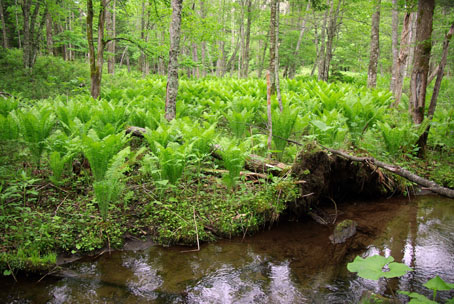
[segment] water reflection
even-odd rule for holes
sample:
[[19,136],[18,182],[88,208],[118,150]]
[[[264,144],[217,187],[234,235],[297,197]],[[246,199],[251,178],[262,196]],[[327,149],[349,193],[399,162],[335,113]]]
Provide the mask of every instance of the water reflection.
[[[430,297],[430,292],[422,286],[429,279],[437,275],[450,282],[454,282],[454,205],[452,201],[431,197],[423,197],[413,202],[395,200],[372,203],[362,203],[340,206],[342,213],[339,218],[349,218],[357,221],[361,229],[354,239],[346,245],[332,245],[328,238],[332,228],[321,226],[313,222],[287,223],[244,240],[221,241],[214,244],[207,244],[198,252],[181,252],[183,248],[167,248],[153,247],[138,252],[129,251],[106,254],[95,260],[87,260],[71,264],[62,273],[63,278],[48,278],[39,283],[25,280],[19,284],[3,279],[0,294],[0,302],[11,303],[232,303],[357,303],[363,292],[370,291],[387,295],[389,291],[384,281],[376,282],[359,278],[346,270],[346,264],[359,254],[365,257],[376,254],[394,257],[396,261],[403,262],[415,269],[402,278],[390,280],[389,285],[395,290],[417,291]],[[446,300],[454,294],[441,291],[439,300]],[[401,302],[406,300],[405,296],[400,296]],[[367,246],[361,251],[357,251],[362,246]]]

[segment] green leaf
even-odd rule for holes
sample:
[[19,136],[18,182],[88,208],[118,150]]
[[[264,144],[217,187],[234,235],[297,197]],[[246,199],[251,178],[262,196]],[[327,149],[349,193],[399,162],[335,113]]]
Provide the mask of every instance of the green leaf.
[[412,299],[407,303],[412,304],[437,304],[437,302],[433,301],[418,293],[412,292],[402,291],[398,291],[398,293],[406,295],[410,297]]
[[4,270],[3,274],[4,276],[8,276],[12,274],[13,273],[9,270]]
[[[387,278],[398,277],[404,275],[407,271],[411,271],[412,269],[404,264],[400,263],[393,262],[394,258],[390,255],[388,258],[378,255],[374,255],[364,259],[358,256],[357,256],[353,262],[347,265],[347,269],[352,272],[357,272],[360,277],[367,279],[373,280],[377,280],[383,277]],[[389,271],[383,271],[383,268],[388,264]]]
[[454,289],[454,284],[448,283],[438,276],[436,276],[424,284],[423,286],[432,290],[444,291]]

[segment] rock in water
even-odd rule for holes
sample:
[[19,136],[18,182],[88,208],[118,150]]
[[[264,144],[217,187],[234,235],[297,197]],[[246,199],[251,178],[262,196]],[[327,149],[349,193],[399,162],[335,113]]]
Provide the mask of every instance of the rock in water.
[[332,235],[329,237],[332,243],[335,244],[339,244],[343,243],[349,238],[356,234],[356,230],[357,224],[355,221],[351,220],[343,220],[343,221],[337,224]]

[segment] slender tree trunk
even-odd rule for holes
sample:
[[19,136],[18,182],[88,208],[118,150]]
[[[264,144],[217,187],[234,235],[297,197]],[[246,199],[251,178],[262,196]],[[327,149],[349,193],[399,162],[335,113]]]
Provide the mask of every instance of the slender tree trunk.
[[407,61],[406,74],[411,74],[412,70],[412,66],[414,62],[415,50],[417,38],[416,36],[417,28],[418,12],[411,12],[410,36],[410,44],[411,46],[409,50],[409,60]]
[[[322,80],[326,81],[325,74],[325,70],[326,50],[325,52],[326,44],[325,37],[326,37],[328,14],[328,9],[325,13],[321,29],[320,40],[320,46],[318,58],[318,81]],[[329,15],[331,15],[334,3],[334,0],[327,0],[327,6],[330,6]]]
[[435,5],[435,0],[420,0],[418,6],[418,15],[416,35],[416,44],[414,54],[414,64],[410,84],[410,92],[409,109],[414,123],[418,124],[422,123],[424,116],[426,91],[430,57],[432,45],[431,39],[434,7]]
[[183,0],[171,0],[172,13],[172,17],[170,27],[170,43],[169,56],[168,75],[168,79],[166,89],[165,118],[169,121],[174,119],[176,115],[176,99],[178,92],[178,57],[180,40],[181,22],[181,18],[182,4]]
[[274,68],[275,75],[276,93],[278,101],[280,112],[284,111],[283,110],[283,107],[281,93],[280,89],[279,68],[279,24],[280,8],[279,1],[277,1],[276,4],[276,34],[275,36],[276,40],[275,47],[276,47],[275,54],[276,58],[275,59],[275,70]]
[[19,25],[19,21],[17,10],[18,5],[17,0],[15,0],[15,20],[17,33],[18,39],[18,45],[20,50],[22,48],[21,35]]
[[268,46],[268,34],[264,41],[264,45],[262,54],[260,58],[258,69],[257,74],[258,72],[258,78],[261,78],[262,76],[265,60],[267,50]]
[[252,0],[247,0],[246,4],[247,6],[247,20],[245,32],[245,41],[242,58],[242,62],[243,62],[241,70],[242,70],[242,77],[246,78],[247,76],[248,78],[249,70],[249,63],[250,41],[250,37],[252,18]]
[[333,55],[333,47],[334,39],[336,35],[337,31],[337,23],[339,15],[340,8],[342,3],[343,3],[343,0],[338,0],[336,9],[333,16],[330,13],[330,22],[328,28],[327,34],[326,51],[326,56],[324,60],[324,72],[323,76],[325,81],[327,81],[329,77],[329,71],[330,65]]
[[376,4],[374,13],[372,16],[371,37],[370,48],[370,56],[368,72],[368,82],[367,84],[369,88],[375,88],[377,79],[377,69],[379,54],[379,30],[380,18],[381,0],[376,0],[375,3]]
[[54,55],[53,37],[52,24],[52,17],[50,13],[48,12],[46,16],[46,39],[47,51],[49,55]]
[[[141,41],[145,41],[146,34],[145,31],[146,31],[145,18],[146,5],[147,1],[146,0],[142,0],[142,6],[140,23],[141,33]],[[142,50],[141,53],[139,60],[139,65],[142,73],[142,77],[146,77],[148,70],[148,60],[146,55]]]
[[392,53],[393,57],[392,66],[392,75],[390,85],[390,90],[394,93],[397,76],[398,54],[399,50],[398,49],[398,31],[399,13],[397,0],[392,0]]
[[[447,62],[447,58],[449,47],[450,41],[454,32],[454,21],[445,37],[443,44],[442,58],[439,65],[437,71],[436,81],[433,90],[433,92],[428,111],[427,118],[431,121],[434,115],[436,108],[438,95],[440,90],[441,84],[444,74],[444,70]],[[430,129],[430,125],[428,125],[425,131],[421,136],[418,141],[418,145],[420,149],[418,152],[420,156],[424,156],[427,144],[427,141]]]
[[[116,35],[116,0],[113,0],[111,8],[112,8],[112,12],[110,13],[108,8],[109,13],[106,17],[107,21],[107,26],[108,34],[110,38],[114,38]],[[115,47],[116,49],[115,39],[108,44],[107,48],[108,54],[109,52],[108,61],[108,73],[110,74],[114,74],[115,64]]]
[[101,87],[102,74],[103,62],[103,55],[106,44],[104,40],[104,32],[106,9],[107,4],[109,0],[101,0],[100,3],[98,22],[97,52],[95,54],[95,49],[93,33],[93,16],[94,18],[93,5],[92,0],[87,0],[87,38],[89,50],[90,73],[91,81],[91,96],[95,99],[99,98]]
[[272,146],[271,147],[272,141],[272,135],[273,137],[272,130],[273,130],[272,125],[272,121],[271,102],[271,95],[272,97],[271,88],[271,82],[270,78],[273,73],[268,70],[266,74],[267,90],[267,115],[268,121],[267,125],[268,129],[268,133],[269,133],[267,142],[268,148],[268,150],[271,150]]
[[310,5],[311,3],[312,2],[308,1],[306,9],[306,15],[303,20],[300,29],[300,31],[298,39],[294,53],[294,59],[292,63],[290,64],[288,73],[288,77],[292,79],[295,75],[296,71],[296,65],[299,64],[298,58],[299,54],[300,47],[306,30],[306,26],[308,13],[310,9]]
[[198,65],[199,63],[197,46],[195,42],[193,42],[192,45],[192,59],[195,64],[196,64],[192,69],[192,75],[193,77],[198,79],[200,77],[199,72],[199,67]]
[[226,65],[225,58],[225,43],[222,39],[220,42],[219,40],[219,47],[220,55],[217,61],[216,72],[216,76],[219,77],[223,77],[225,73],[225,63]]
[[403,24],[403,28],[401,33],[401,37],[400,50],[397,62],[396,69],[396,80],[394,88],[394,96],[395,100],[392,107],[397,107],[401,100],[403,84],[405,77],[406,64],[408,56],[410,40],[410,24],[411,14],[407,12],[404,18]]
[[270,22],[270,63],[269,67],[270,75],[270,96],[274,95],[276,92],[276,75],[275,71],[276,65],[276,30],[277,22],[276,18],[277,12],[276,13],[277,0],[272,0],[270,4],[271,9]]
[[5,22],[5,18],[2,1],[0,0],[0,16],[2,28],[2,45],[4,49],[8,48],[8,40],[7,35]]

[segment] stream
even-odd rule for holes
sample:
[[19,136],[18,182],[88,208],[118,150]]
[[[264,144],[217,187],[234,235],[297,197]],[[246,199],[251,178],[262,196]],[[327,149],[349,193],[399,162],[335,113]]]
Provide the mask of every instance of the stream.
[[[85,258],[63,266],[63,270],[56,276],[49,275],[38,283],[36,278],[21,277],[18,284],[10,277],[0,279],[0,303],[357,303],[366,290],[389,296],[385,281],[373,281],[362,279],[346,270],[346,264],[352,261],[356,255],[367,256],[378,254],[394,257],[396,261],[403,262],[415,270],[402,277],[388,281],[393,290],[415,291],[431,298],[431,291],[422,286],[428,279],[438,275],[446,281],[454,284],[454,201],[436,196],[422,196],[410,199],[396,198],[371,202],[358,201],[338,205],[338,220],[353,219],[358,223],[358,233],[344,244],[332,245],[328,238],[334,228],[321,225],[309,218],[298,221],[282,222],[253,236],[203,244],[200,251],[182,252],[194,248],[149,246],[142,244],[128,244],[129,250],[106,253],[96,258]],[[437,293],[437,300],[443,303],[454,296],[454,291]],[[400,302],[408,301],[407,297],[398,294]]]

